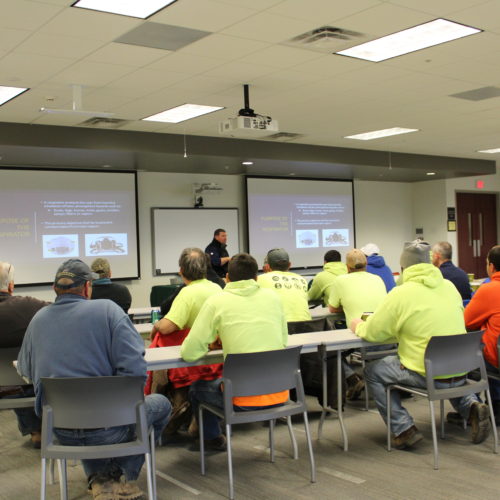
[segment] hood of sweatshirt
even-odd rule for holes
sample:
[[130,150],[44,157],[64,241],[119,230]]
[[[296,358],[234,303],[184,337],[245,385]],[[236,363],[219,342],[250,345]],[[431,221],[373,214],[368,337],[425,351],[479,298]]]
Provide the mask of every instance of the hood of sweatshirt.
[[443,281],[443,276],[439,269],[432,264],[424,263],[420,263],[406,268],[403,272],[403,283],[405,284],[410,282],[423,284],[425,286],[431,288],[437,288]]
[[328,272],[336,276],[338,276],[342,274],[347,274],[348,270],[347,269],[347,265],[342,262],[327,262],[329,263],[325,263],[323,267],[324,271]]
[[224,289],[224,292],[228,292],[236,295],[245,296],[249,296],[254,294],[261,289],[257,282],[253,278],[248,280],[243,280],[232,282],[227,283]]
[[373,254],[367,257],[367,264],[376,268],[381,268],[385,266],[385,261],[383,257],[379,255]]

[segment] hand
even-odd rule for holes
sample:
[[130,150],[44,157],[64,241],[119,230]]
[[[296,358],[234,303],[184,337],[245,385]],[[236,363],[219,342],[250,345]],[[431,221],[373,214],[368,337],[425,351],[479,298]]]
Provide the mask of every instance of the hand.
[[217,339],[208,346],[209,351],[213,350],[217,350],[222,349],[222,345],[221,341],[219,337],[217,337]]
[[154,337],[155,337],[158,330],[156,325],[158,324],[156,323],[152,325],[154,326],[153,327],[150,334],[149,339],[151,341],[153,341]]
[[350,324],[350,328],[352,332],[356,333],[356,329],[359,324],[364,322],[363,321],[363,320],[359,318],[355,318],[357,319],[353,319]]

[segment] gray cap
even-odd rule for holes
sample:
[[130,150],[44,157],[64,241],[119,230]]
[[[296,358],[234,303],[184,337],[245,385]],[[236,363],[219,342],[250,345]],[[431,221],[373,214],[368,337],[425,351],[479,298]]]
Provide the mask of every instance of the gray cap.
[[406,246],[403,251],[400,258],[400,264],[402,269],[405,269],[413,265],[423,263],[430,263],[430,256],[431,246],[427,242],[422,241],[418,242],[413,242]]
[[69,289],[83,285],[87,281],[100,278],[98,274],[92,272],[88,265],[78,259],[69,259],[62,264],[58,269],[55,277],[54,284],[57,288],[64,289]]
[[287,252],[282,248],[277,248],[269,251],[266,256],[267,262],[271,268],[273,268],[281,263],[289,263],[289,256]]

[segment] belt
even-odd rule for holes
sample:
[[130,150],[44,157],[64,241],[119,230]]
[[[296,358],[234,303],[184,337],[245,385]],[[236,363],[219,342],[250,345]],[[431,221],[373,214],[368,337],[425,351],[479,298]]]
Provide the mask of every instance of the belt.
[[466,379],[466,375],[463,375],[454,377],[447,378],[443,378],[435,379],[435,381],[441,382],[445,382],[450,383],[463,380]]

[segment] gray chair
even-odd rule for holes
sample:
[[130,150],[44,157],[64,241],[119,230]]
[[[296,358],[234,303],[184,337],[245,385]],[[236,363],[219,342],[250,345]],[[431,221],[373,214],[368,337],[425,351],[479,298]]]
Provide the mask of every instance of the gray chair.
[[[430,339],[426,349],[424,358],[426,374],[426,389],[400,384],[393,384],[388,386],[386,391],[387,397],[387,450],[391,451],[390,405],[391,391],[395,389],[408,392],[428,398],[432,425],[433,446],[434,454],[434,469],[438,469],[438,450],[434,408],[433,401],[440,400],[440,416],[441,438],[444,438],[444,400],[485,391],[487,396],[494,437],[494,453],[498,453],[498,438],[494,414],[492,408],[492,404],[485,365],[481,347],[482,331],[478,331],[465,334],[441,336],[435,336]],[[470,372],[479,368],[480,376],[479,381],[466,379],[466,383],[462,386],[437,390],[433,381],[437,377]]]
[[[67,500],[66,459],[86,459],[109,458],[144,454],[147,468],[148,498],[156,499],[154,429],[148,429],[144,406],[143,377],[108,376],[110,377],[61,378],[41,378],[43,400],[42,437],[41,450],[41,500],[45,499],[46,491],[46,459],[58,460],[62,500]],[[136,425],[136,439],[130,442],[93,446],[71,446],[60,444],[54,433],[54,428],[79,429],[89,429],[113,427],[124,425]]]
[[[232,425],[260,421],[269,421],[270,461],[274,463],[274,420],[286,416],[294,451],[294,458],[298,458],[297,451],[297,446],[291,425],[291,415],[302,413],[303,417],[309,453],[311,473],[311,482],[316,482],[315,465],[307,414],[307,409],[299,366],[300,346],[292,348],[254,353],[230,354],[225,358],[223,379],[224,389],[224,409],[205,403],[201,403],[199,409],[200,448],[201,458],[201,474],[205,476],[204,438],[203,433],[203,412],[208,411],[225,420],[227,443],[229,486],[229,498],[234,500],[234,493],[231,442],[231,431]],[[235,411],[232,402],[234,397],[262,395],[290,389],[296,389],[296,401],[289,400],[281,406],[256,410],[242,411]]]
[[[16,347],[12,348],[4,348],[0,349],[0,386],[18,386],[27,385],[27,383],[17,372],[13,365],[13,361],[17,359],[20,347]],[[0,410],[24,408],[34,407],[35,397],[23,397],[19,398],[0,398]]]

